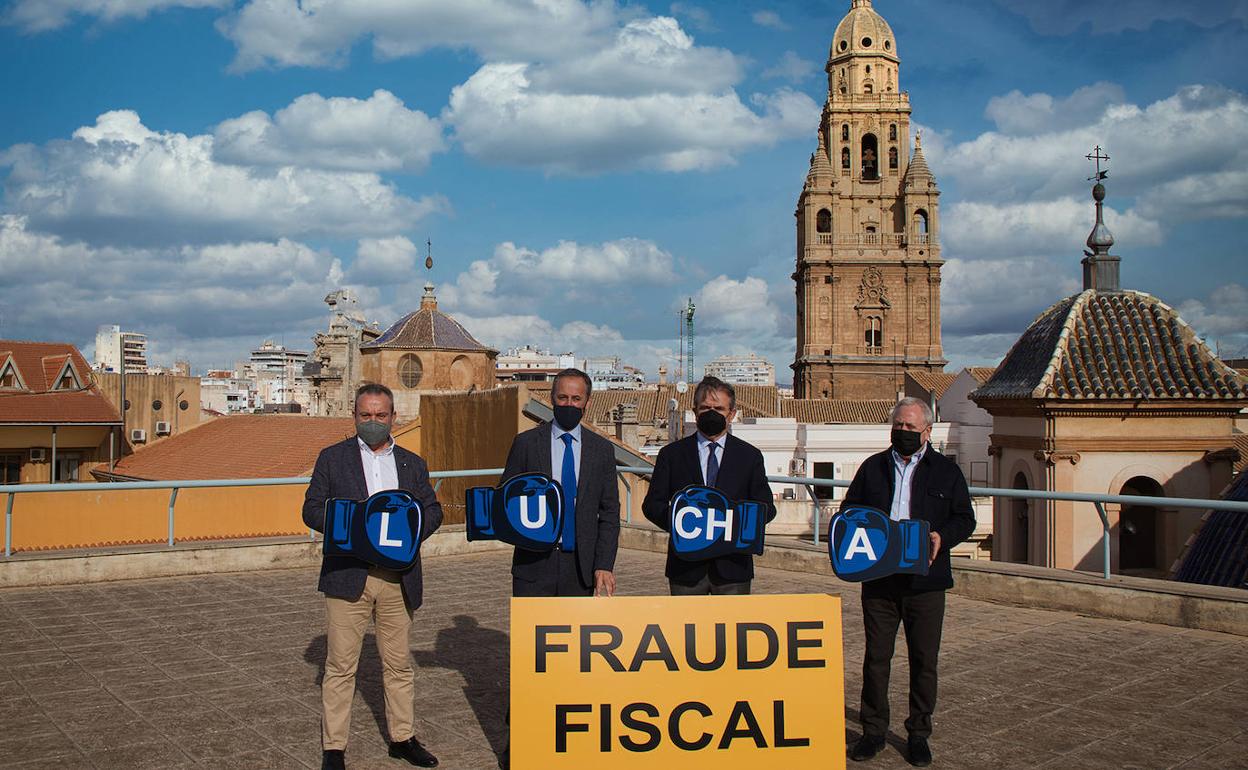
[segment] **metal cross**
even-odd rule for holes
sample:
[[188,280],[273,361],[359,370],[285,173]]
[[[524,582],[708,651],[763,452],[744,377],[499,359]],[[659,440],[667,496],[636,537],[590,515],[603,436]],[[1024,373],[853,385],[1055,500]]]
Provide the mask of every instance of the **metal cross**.
[[1088,178],[1088,181],[1099,181],[1108,177],[1108,170],[1101,171],[1101,161],[1107,161],[1111,158],[1102,150],[1098,143],[1093,152],[1085,156],[1087,160],[1096,162],[1096,173],[1094,177]]

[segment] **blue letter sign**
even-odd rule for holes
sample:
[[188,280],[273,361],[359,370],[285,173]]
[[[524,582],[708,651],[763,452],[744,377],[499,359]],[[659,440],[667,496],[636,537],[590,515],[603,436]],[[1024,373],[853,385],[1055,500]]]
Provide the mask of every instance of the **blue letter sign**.
[[763,553],[767,505],[754,501],[731,502],[720,490],[692,484],[678,492],[670,501],[669,509],[671,542],[676,556],[682,560],[699,561],[735,553],[748,554],[759,554]]
[[551,550],[557,542],[561,531],[563,514],[563,491],[558,482],[541,473],[518,474],[496,488],[486,487],[469,488],[465,493],[467,540],[497,540],[527,550],[540,552]]
[[390,490],[376,493],[363,501],[333,499],[327,500],[323,552],[328,555],[342,555],[351,556],[383,568],[400,571],[410,568],[417,556],[422,532],[422,511],[419,503],[410,493],[400,490]]
[[857,582],[871,580],[898,573],[927,575],[929,565],[929,522],[922,520],[892,520],[884,511],[864,506],[850,506],[834,515],[829,525],[828,538],[829,552],[834,573],[842,580]]

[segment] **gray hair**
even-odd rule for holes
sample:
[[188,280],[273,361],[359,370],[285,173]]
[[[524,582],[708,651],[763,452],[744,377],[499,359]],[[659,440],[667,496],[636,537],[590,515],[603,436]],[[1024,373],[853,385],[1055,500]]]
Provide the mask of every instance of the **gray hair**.
[[890,413],[890,424],[895,421],[897,415],[900,410],[907,407],[915,406],[920,407],[928,428],[934,424],[935,418],[932,408],[927,402],[921,399],[913,397],[905,397],[898,401]]

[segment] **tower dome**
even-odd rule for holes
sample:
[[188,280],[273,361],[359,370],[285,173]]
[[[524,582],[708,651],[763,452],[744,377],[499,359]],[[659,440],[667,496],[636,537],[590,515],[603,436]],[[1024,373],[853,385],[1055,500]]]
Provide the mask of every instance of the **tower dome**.
[[896,40],[889,24],[874,9],[870,0],[853,0],[852,8],[838,25],[833,37],[829,54],[829,61],[833,62],[852,55],[875,55],[897,61]]

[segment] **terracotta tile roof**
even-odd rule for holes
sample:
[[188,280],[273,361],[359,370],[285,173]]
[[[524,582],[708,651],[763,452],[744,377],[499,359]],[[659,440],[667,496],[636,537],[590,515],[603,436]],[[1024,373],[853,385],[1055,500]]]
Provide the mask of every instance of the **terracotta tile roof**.
[[[0,340],[0,367],[11,358],[25,387],[22,391],[0,391],[0,423],[64,424],[71,423],[120,423],[119,413],[94,384],[88,362],[71,343]],[[51,390],[67,360],[71,363],[84,387],[80,390]]]
[[781,401],[782,416],[794,418],[800,423],[827,424],[880,424],[888,422],[895,402],[891,400],[802,399],[801,399],[785,399]]
[[[314,417],[301,415],[234,415],[215,419],[141,449],[117,462],[115,476],[146,480],[170,480],[291,477],[309,474],[321,449],[352,435],[355,431],[353,418]],[[100,476],[100,468],[92,472]]]
[[1062,300],[1041,314],[1017,341],[989,381],[971,394],[973,399],[1033,399],[1088,400],[1111,399],[1149,400],[1153,399],[1248,400],[1248,382],[1219,360],[1174,310],[1151,295],[1133,291],[1108,293],[1089,290]]
[[[1236,511],[1211,511],[1205,514],[1175,566],[1174,580],[1181,582],[1248,589],[1248,516]],[[1248,474],[1241,473],[1229,486],[1222,496],[1225,501],[1248,501]]]
[[396,348],[405,349],[429,349],[479,351],[492,350],[479,342],[455,319],[437,310],[435,306],[426,306],[399,319],[375,340],[361,345],[362,349]]
[[935,397],[940,398],[957,377],[956,373],[913,371],[905,374],[921,387]]
[[998,367],[966,367],[966,371],[978,382],[982,385],[988,381],[996,371]]
[[1236,434],[1233,438],[1233,444],[1239,453],[1239,458],[1234,467],[1234,472],[1241,474],[1248,470],[1248,434]]

